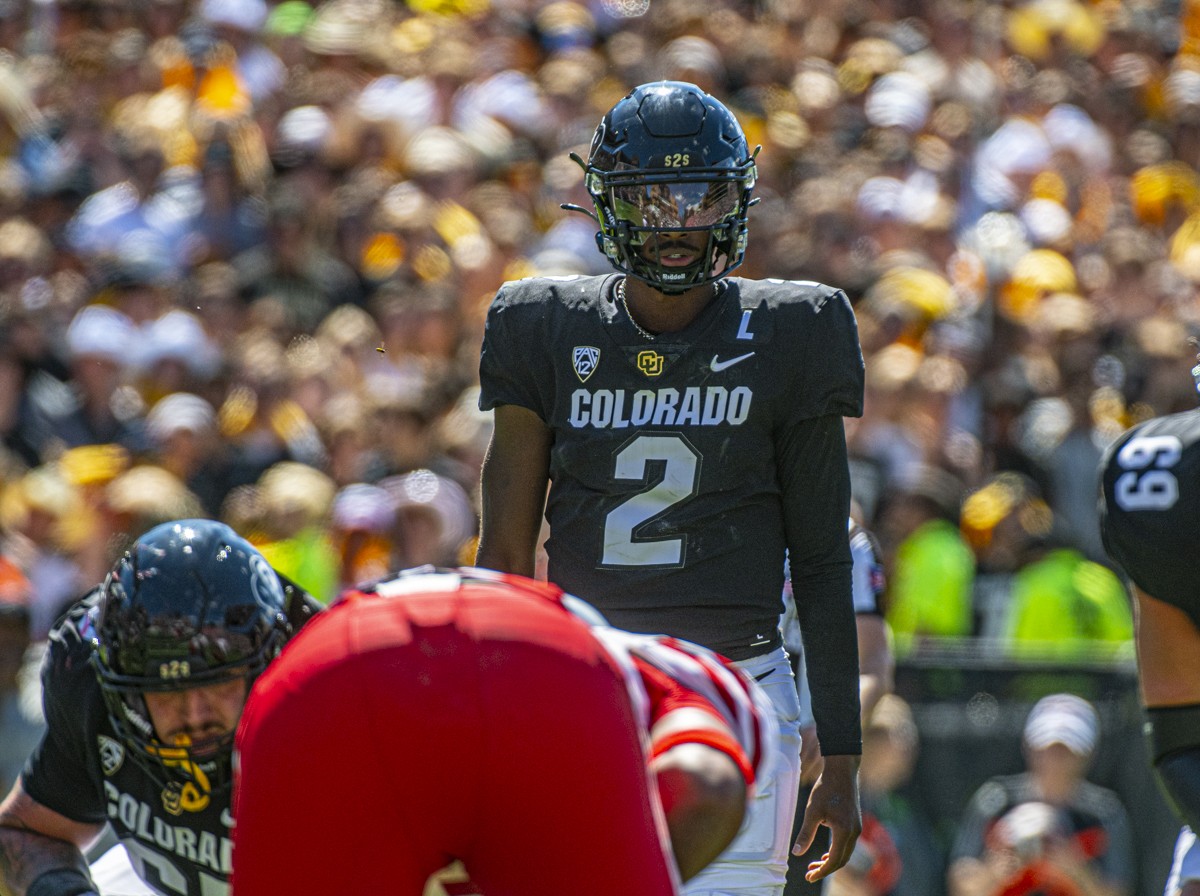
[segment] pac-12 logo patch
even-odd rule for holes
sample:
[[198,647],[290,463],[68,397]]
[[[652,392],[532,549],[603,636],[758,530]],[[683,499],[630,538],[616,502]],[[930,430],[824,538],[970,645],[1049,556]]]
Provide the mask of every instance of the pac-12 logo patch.
[[124,748],[120,743],[105,735],[101,734],[97,736],[102,770],[106,776],[111,776],[117,772],[122,765],[125,754]]
[[600,352],[598,348],[590,346],[576,346],[573,350],[572,362],[574,370],[581,382],[586,382],[598,366]]

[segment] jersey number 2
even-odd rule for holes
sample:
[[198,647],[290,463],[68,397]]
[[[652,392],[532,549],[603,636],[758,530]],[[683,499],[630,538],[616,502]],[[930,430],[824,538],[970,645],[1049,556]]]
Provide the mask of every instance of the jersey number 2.
[[695,495],[699,484],[701,455],[683,436],[675,434],[639,434],[615,453],[614,479],[625,481],[648,482],[651,462],[662,463],[662,476],[647,489],[628,498],[606,515],[601,565],[608,567],[681,566],[684,559],[684,536],[637,540],[638,530],[670,509]]
[[1114,483],[1114,497],[1117,505],[1126,511],[1151,510],[1165,510],[1174,505],[1179,497],[1178,481],[1171,470],[1181,458],[1182,446],[1178,438],[1171,436],[1146,436],[1133,438],[1118,451],[1116,460],[1124,471]]

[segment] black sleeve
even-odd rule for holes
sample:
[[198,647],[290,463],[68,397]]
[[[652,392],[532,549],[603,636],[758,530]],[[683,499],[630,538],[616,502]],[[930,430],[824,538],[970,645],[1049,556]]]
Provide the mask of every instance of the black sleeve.
[[51,637],[41,673],[46,728],[40,742],[26,762],[21,777],[23,789],[37,802],[64,816],[80,823],[98,824],[106,822],[106,806],[96,771],[89,766],[89,738],[95,736],[95,716],[102,711],[98,682],[89,661],[89,648],[79,638],[72,615],[62,621]]
[[827,415],[792,425],[777,440],[778,461],[784,500],[784,516],[793,588],[819,741],[824,755],[861,754],[862,743],[859,692],[857,633],[851,586],[851,557],[847,523],[850,506],[850,479],[842,417]]
[[830,291],[811,304],[811,312],[804,317],[801,331],[801,354],[792,368],[796,371],[795,384],[790,399],[791,404],[790,419],[795,420],[830,415],[841,417],[857,417],[862,415],[865,378],[865,367],[859,342],[856,318],[848,299],[843,292],[825,287]]
[[529,365],[529,359],[535,352],[530,350],[546,348],[530,344],[537,341],[538,335],[521,325],[530,319],[528,307],[507,301],[512,287],[505,285],[496,296],[487,314],[479,366],[480,389],[479,407],[486,412],[502,404],[511,404],[523,407],[538,414],[543,420],[547,419],[548,411],[537,388],[539,379]]
[[1182,819],[1195,831],[1200,830],[1200,747],[1194,747],[1172,753],[1158,760],[1154,768],[1166,794]]

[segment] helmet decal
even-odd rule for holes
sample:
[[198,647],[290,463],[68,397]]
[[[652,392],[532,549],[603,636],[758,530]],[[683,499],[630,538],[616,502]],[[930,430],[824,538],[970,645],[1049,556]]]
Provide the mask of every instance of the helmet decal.
[[264,606],[280,605],[283,600],[283,592],[279,577],[263,556],[257,552],[248,558],[250,569],[249,584],[255,599]]

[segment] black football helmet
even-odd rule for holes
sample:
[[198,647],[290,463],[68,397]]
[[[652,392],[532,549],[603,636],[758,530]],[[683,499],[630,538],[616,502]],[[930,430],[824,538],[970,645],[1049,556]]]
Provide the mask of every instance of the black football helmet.
[[277,655],[291,634],[282,580],[254,547],[223,523],[195,518],[162,524],[142,535],[108,574],[95,613],[93,631],[93,662],[113,727],[132,756],[164,787],[164,802],[178,799],[182,808],[201,808],[210,793],[229,784],[233,732],[198,753],[187,743],[164,743],[157,737],[143,696],[145,692],[181,690],[244,678],[247,689],[271,659]]
[[[722,103],[691,83],[664,80],[637,87],[608,111],[596,129],[585,169],[585,184],[594,204],[600,229],[596,236],[599,247],[617,269],[670,295],[720,279],[743,263],[748,234],[747,215],[756,178],[756,165],[738,121]],[[663,265],[657,251],[659,235],[699,231],[707,234],[707,248],[700,259],[684,268]]]

